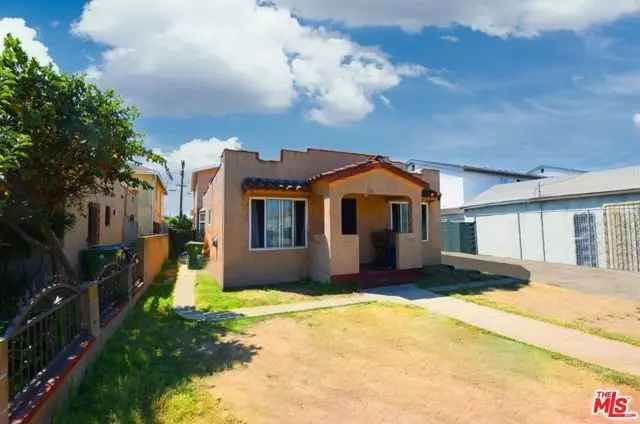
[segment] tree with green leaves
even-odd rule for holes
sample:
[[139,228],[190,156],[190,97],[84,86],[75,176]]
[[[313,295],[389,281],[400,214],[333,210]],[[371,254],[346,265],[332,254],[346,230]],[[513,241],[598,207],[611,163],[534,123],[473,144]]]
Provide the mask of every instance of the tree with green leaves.
[[61,247],[61,240],[74,221],[74,211],[83,211],[86,197],[93,194],[111,195],[115,184],[123,183],[131,187],[152,188],[133,176],[133,169],[143,161],[166,165],[163,158],[144,147],[143,136],[133,128],[139,114],[135,108],[127,106],[112,90],[103,91],[86,80],[85,76],[59,72],[51,65],[42,65],[25,53],[18,39],[8,35],[4,40],[4,48],[0,56],[0,224],[1,244],[7,246],[13,238],[49,254],[54,271],[62,270],[68,277],[75,277],[75,273]]

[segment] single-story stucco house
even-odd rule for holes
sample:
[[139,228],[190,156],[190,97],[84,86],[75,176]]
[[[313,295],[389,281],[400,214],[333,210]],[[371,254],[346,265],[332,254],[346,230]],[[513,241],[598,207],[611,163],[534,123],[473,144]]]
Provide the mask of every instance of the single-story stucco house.
[[[357,277],[362,272],[391,272],[421,269],[426,264],[440,264],[440,203],[438,171],[424,169],[419,173],[408,172],[404,164],[379,156],[315,149],[304,151],[281,150],[280,160],[262,160],[257,152],[225,150],[218,168],[203,194],[200,212],[206,217],[204,241],[209,259],[207,267],[223,288],[231,288],[294,281],[307,278],[317,281],[339,281],[343,277]],[[381,234],[386,241],[392,260],[385,263],[386,269],[372,267],[373,262],[379,264]]]

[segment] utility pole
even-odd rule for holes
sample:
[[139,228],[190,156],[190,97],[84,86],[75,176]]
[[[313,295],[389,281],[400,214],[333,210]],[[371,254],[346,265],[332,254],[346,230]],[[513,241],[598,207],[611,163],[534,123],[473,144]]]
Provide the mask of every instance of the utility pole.
[[183,159],[181,162],[180,183],[180,193],[179,212],[179,216],[181,220],[183,217],[183,198],[184,180],[184,176],[185,162]]

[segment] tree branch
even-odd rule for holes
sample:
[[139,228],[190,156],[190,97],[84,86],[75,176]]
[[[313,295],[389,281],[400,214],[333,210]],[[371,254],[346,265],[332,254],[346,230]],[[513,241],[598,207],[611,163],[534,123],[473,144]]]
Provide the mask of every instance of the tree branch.
[[51,250],[50,247],[36,239],[27,233],[21,228],[15,224],[5,220],[0,220],[0,222],[7,226],[10,229],[20,236],[24,241],[31,245],[43,250],[43,251],[48,252]]

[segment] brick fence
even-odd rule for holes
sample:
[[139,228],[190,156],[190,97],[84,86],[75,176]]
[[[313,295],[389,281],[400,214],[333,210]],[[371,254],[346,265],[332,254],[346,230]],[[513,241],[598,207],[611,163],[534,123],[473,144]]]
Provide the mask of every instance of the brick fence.
[[141,254],[143,258],[144,284],[139,290],[130,293],[129,300],[106,325],[100,323],[98,283],[94,281],[87,284],[82,296],[81,303],[83,327],[87,329],[88,335],[77,347],[66,353],[44,386],[35,393],[24,408],[10,417],[9,409],[8,340],[0,337],[0,424],[49,423],[54,415],[62,406],[72,390],[78,387],[87,370],[100,353],[106,342],[120,326],[127,314],[135,305],[151,283],[168,257],[169,249],[168,234],[140,237]]

